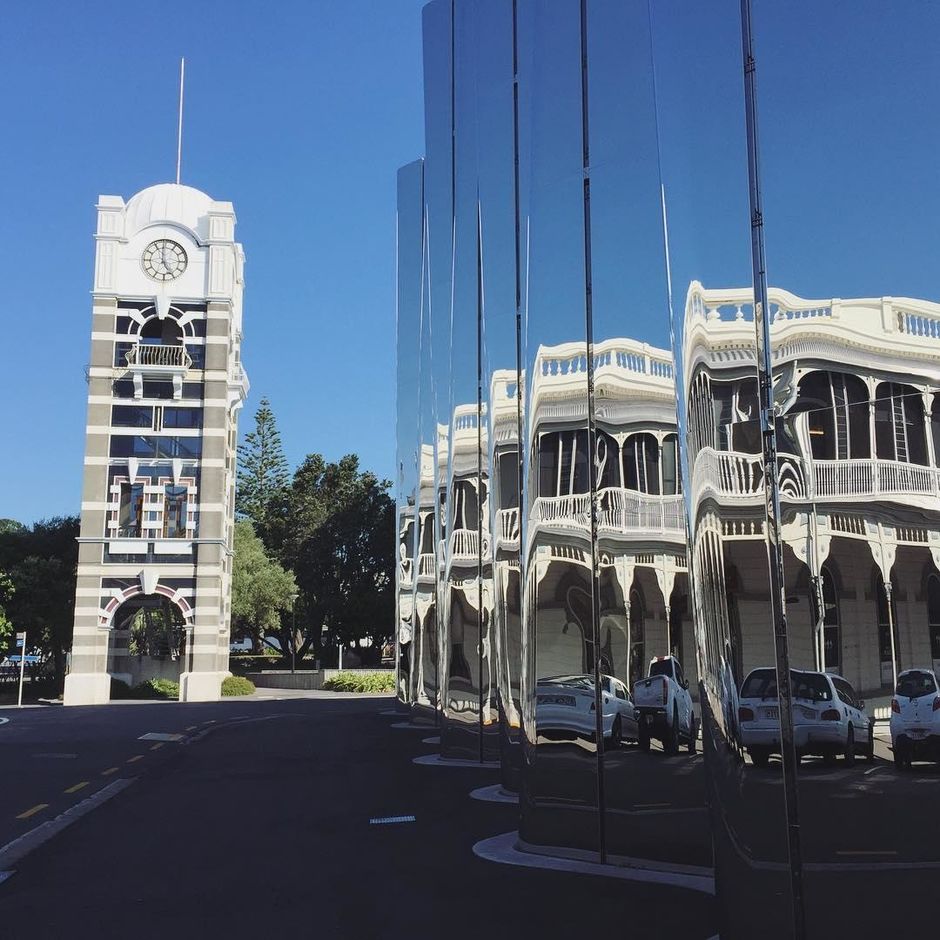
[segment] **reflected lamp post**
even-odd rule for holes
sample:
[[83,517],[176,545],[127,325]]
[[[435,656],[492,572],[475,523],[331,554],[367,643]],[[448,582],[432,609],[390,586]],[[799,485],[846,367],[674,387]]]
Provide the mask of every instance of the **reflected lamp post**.
[[291,646],[291,673],[294,674],[295,670],[296,633],[296,601],[299,595],[295,593],[290,595],[292,619]]

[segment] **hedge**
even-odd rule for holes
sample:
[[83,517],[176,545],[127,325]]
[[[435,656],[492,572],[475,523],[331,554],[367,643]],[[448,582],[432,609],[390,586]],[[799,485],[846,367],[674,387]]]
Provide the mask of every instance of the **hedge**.
[[248,679],[242,676],[233,675],[224,679],[221,686],[221,692],[222,696],[234,696],[249,695],[255,692],[255,685]]
[[384,692],[392,692],[395,688],[395,673],[367,672],[341,672],[329,679],[323,684],[323,688],[330,691],[367,693]]
[[163,678],[154,678],[146,681],[135,686],[132,691],[132,697],[144,699],[179,699],[179,689],[178,682]]

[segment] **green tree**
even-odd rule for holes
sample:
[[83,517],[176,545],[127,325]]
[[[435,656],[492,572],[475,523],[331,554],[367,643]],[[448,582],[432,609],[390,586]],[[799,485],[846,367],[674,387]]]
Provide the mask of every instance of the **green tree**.
[[[388,494],[390,482],[378,479],[373,473],[360,471],[358,456],[348,454],[337,463],[328,463],[320,454],[311,454],[296,471],[285,505],[287,516],[282,518],[283,538],[280,547],[281,560],[294,571],[300,591],[298,607],[299,636],[293,639],[298,655],[302,656],[311,648],[320,649],[324,627],[328,644],[350,644],[368,638],[377,649],[393,633],[394,505]],[[283,649],[288,650],[292,639],[288,624],[281,631]]]
[[11,620],[7,617],[4,605],[10,600],[15,592],[15,588],[12,579],[2,571],[0,571],[0,650],[7,648],[14,632],[14,628]]
[[7,571],[13,586],[13,595],[5,603],[6,614],[16,630],[26,630],[29,647],[38,646],[44,656],[51,660],[55,680],[60,686],[64,679],[66,652],[71,645],[78,553],[79,517],[55,517],[38,522],[30,528],[14,526],[0,531],[0,570]]
[[258,650],[267,635],[281,632],[281,613],[289,613],[292,605],[292,597],[298,593],[294,575],[268,556],[250,521],[242,520],[235,523],[232,577],[232,600],[231,604],[233,633],[250,636]]
[[238,448],[238,466],[236,496],[236,511],[240,517],[251,520],[263,537],[267,528],[271,506],[288,488],[290,480],[289,471],[275,417],[267,398],[262,398],[258,409],[255,414],[255,429],[246,435],[244,441]]

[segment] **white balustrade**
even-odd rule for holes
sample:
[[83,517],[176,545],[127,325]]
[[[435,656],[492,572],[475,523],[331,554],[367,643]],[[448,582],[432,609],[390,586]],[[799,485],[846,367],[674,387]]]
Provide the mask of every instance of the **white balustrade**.
[[898,309],[897,314],[898,330],[902,333],[918,337],[934,339],[940,339],[940,316],[931,316]]
[[519,522],[519,511],[518,508],[499,510],[497,514],[499,536],[503,542],[513,542],[518,540],[520,535]]
[[192,360],[182,345],[161,345],[140,343],[133,346],[126,354],[126,361],[128,366],[190,368]]

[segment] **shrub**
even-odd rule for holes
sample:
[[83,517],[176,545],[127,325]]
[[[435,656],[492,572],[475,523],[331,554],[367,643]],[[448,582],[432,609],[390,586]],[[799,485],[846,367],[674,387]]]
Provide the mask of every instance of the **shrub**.
[[393,672],[384,673],[380,672],[341,672],[329,679],[323,684],[323,688],[330,691],[368,693],[392,692],[395,688],[395,676]]
[[242,676],[237,676],[233,675],[224,679],[221,686],[221,692],[222,696],[232,696],[249,695],[255,692],[255,685],[248,679]]
[[179,683],[163,678],[154,678],[138,684],[132,691],[133,697],[147,699],[179,699]]

